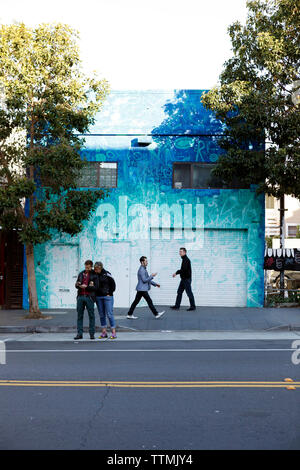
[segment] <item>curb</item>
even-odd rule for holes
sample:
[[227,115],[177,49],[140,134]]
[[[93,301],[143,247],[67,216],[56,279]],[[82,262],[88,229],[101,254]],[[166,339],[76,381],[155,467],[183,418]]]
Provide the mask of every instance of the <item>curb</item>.
[[276,331],[300,331],[300,326],[294,325],[296,326],[290,325],[278,325],[280,326],[275,326],[267,329],[263,331],[271,331],[269,332]]
[[[52,326],[47,327],[37,326],[5,326],[0,328],[0,334],[2,333],[6,334],[11,333],[29,334],[38,333],[76,333],[78,328],[74,327],[65,326],[67,327]],[[300,326],[286,325],[277,326],[265,329],[253,329],[231,330],[208,330],[204,329],[186,330],[169,330],[174,333],[179,332],[202,332],[225,333],[230,333],[240,331],[247,333],[256,332],[270,332],[283,331],[287,332],[296,331],[300,331]],[[116,332],[125,332],[142,333],[146,332],[151,333],[157,333],[162,332],[162,330],[136,329],[130,328],[128,327],[116,326]],[[84,333],[88,333],[89,331],[88,327],[84,327],[83,330]],[[96,327],[94,332],[101,332],[101,327]]]
[[[69,333],[67,332],[74,333],[78,331],[76,326],[71,327],[69,326],[0,326],[0,333]],[[123,332],[128,332],[143,331],[141,330],[136,330],[132,328],[116,326],[116,331]],[[84,327],[82,332],[88,333],[90,328]],[[102,331],[100,327],[96,327],[95,330],[96,333]]]

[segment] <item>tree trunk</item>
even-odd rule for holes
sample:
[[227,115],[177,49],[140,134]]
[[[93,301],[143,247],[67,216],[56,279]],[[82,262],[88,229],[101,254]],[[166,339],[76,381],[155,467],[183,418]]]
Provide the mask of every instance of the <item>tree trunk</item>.
[[29,315],[25,318],[43,318],[42,312],[40,310],[38,302],[36,285],[36,281],[34,261],[34,249],[33,245],[29,243],[30,244],[26,244],[26,254],[27,268],[28,282],[29,304]]

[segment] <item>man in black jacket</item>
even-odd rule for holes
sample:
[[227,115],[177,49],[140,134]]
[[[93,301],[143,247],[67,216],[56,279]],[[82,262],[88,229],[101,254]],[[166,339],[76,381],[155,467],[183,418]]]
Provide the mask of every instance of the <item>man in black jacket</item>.
[[175,305],[170,309],[179,310],[182,298],[182,295],[185,290],[190,302],[190,307],[188,311],[196,310],[195,302],[191,287],[192,277],[191,263],[189,259],[186,254],[186,249],[182,247],[179,251],[179,253],[182,259],[181,269],[176,271],[173,275],[174,279],[179,273],[181,280],[177,292],[177,296]]
[[83,319],[85,307],[86,307],[88,312],[89,318],[89,329],[90,339],[94,339],[95,329],[95,317],[94,313],[95,291],[95,285],[96,279],[95,274],[92,269],[93,267],[93,263],[90,259],[85,262],[85,270],[79,273],[75,286],[78,290],[77,297],[77,336],[73,339],[78,340],[83,338]]

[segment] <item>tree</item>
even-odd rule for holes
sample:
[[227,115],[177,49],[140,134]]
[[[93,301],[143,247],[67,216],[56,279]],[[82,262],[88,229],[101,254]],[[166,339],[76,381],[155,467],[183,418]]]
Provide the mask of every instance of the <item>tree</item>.
[[[220,77],[220,84],[203,96],[202,101],[206,107],[215,111],[217,116],[225,125],[224,137],[219,141],[221,148],[226,151],[219,159],[215,173],[229,183],[234,175],[247,184],[258,184],[257,191],[266,193],[278,198],[288,193],[296,197],[300,197],[300,155],[299,138],[300,118],[299,111],[292,101],[293,84],[300,76],[300,4],[292,0],[255,0],[247,2],[248,15],[245,27],[238,22],[228,27],[234,56],[224,64],[224,69]],[[265,136],[268,142],[267,146],[261,145]]]
[[82,73],[77,42],[77,33],[64,24],[42,24],[34,28],[30,28],[21,23],[8,26],[2,25],[0,29],[0,89],[2,101],[0,106],[0,225],[6,230],[17,229],[21,240],[26,247],[29,301],[29,318],[41,317],[37,296],[34,262],[34,245],[42,243],[50,239],[55,230],[74,235],[82,230],[84,221],[95,207],[98,200],[104,197],[105,193],[100,190],[79,191],[75,186],[84,163],[79,155],[85,141],[77,135],[86,133],[109,90],[108,81],[86,76]]
[[295,90],[292,84],[298,81],[300,73],[300,4],[294,0],[247,0],[248,14],[245,26],[237,22],[229,27],[229,33],[232,43],[233,57],[225,63],[220,78],[220,84],[202,98],[203,105],[216,112],[216,116],[223,122],[225,127],[224,136],[218,143],[225,152],[221,157],[213,173],[229,183],[236,177],[244,184],[256,184],[258,193],[266,193],[280,199],[281,239],[281,247],[284,247],[284,193],[300,198],[300,141],[299,137],[300,121],[299,109],[295,105]]

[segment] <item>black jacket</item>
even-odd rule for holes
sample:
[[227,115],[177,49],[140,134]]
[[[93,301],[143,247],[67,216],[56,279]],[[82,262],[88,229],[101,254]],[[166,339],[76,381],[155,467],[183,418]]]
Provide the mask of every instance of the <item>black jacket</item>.
[[180,274],[181,279],[191,279],[192,277],[191,263],[189,257],[188,259],[187,255],[182,256],[182,260],[181,269],[176,271],[176,274]]
[[109,295],[112,296],[116,288],[116,285],[114,280],[110,273],[104,269],[103,270],[102,268],[101,273],[95,273],[96,279],[96,281],[95,286],[96,284],[95,295],[98,296],[105,296]]
[[[95,271],[90,271],[89,276],[89,286],[85,289],[88,293],[89,292],[91,298],[95,301],[95,297],[96,283],[97,282],[96,275],[94,272]],[[78,276],[75,286],[78,290],[77,294],[77,298],[80,294],[80,292],[83,290],[78,286],[81,285],[83,282],[83,275],[84,271],[81,271]]]

